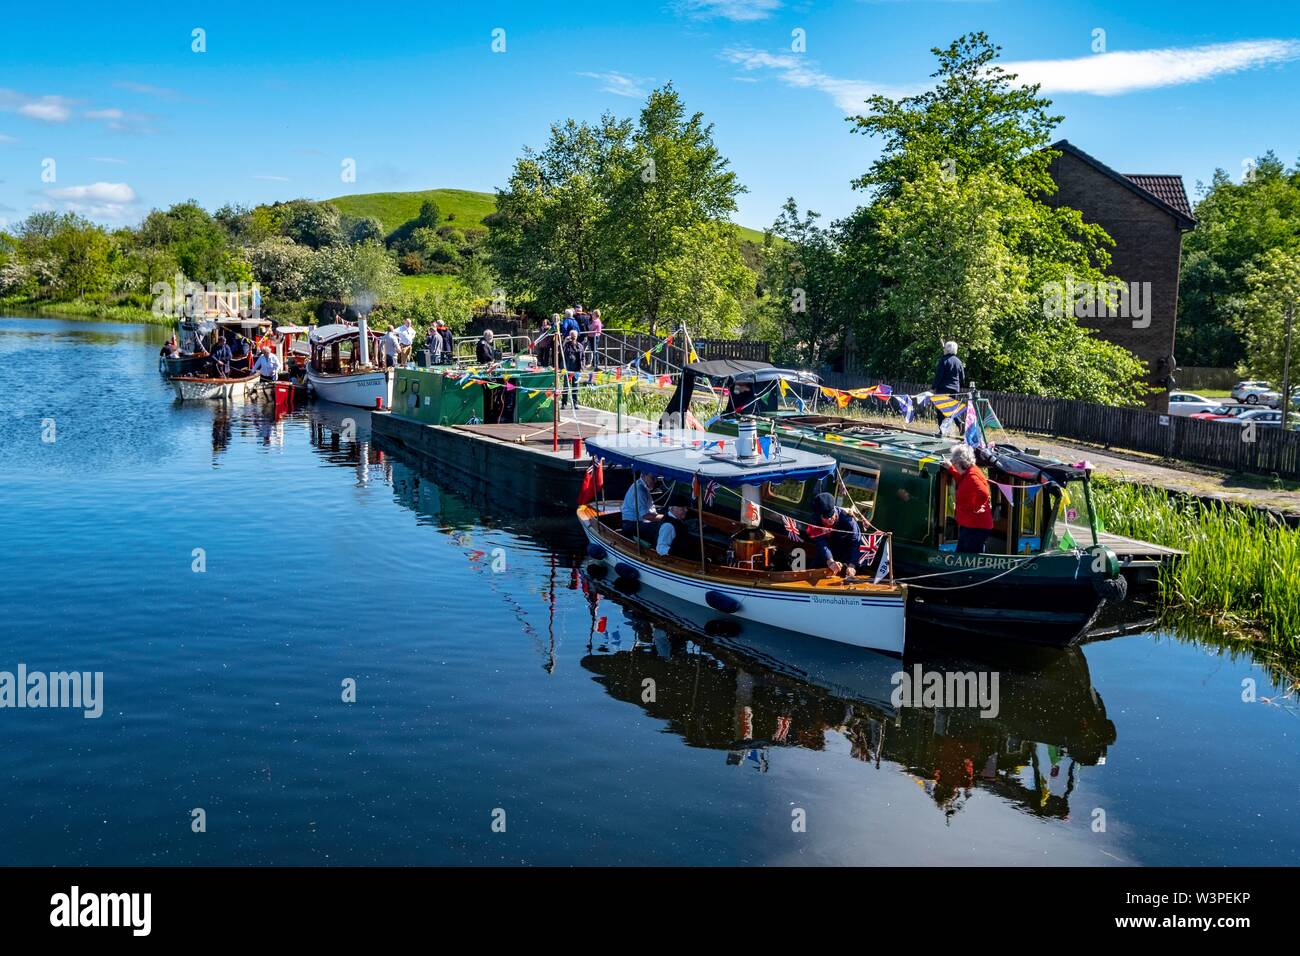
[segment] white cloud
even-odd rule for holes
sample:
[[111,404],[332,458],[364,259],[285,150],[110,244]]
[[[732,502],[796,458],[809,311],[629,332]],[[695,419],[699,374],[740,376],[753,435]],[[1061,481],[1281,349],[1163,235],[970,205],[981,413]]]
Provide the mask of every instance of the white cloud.
[[615,71],[608,72],[579,72],[577,75],[598,80],[603,84],[601,91],[625,97],[641,98],[647,95],[648,91],[644,88],[647,78],[632,77]]
[[817,69],[814,61],[803,55],[791,54],[773,54],[746,48],[734,48],[722,52],[723,59],[748,71],[765,70],[773,72],[780,80],[790,86],[820,91],[832,97],[838,107],[846,113],[860,112],[867,97],[874,94],[901,96],[916,92],[918,88],[907,88],[888,84],[833,77]]
[[1105,96],[1199,82],[1212,78],[1300,58],[1300,41],[1282,39],[1240,41],[1194,47],[1111,52],[1069,59],[1008,62],[1001,64],[1008,72],[1017,74],[1021,83],[1040,83],[1044,93],[1081,93]]
[[4,134],[0,134],[0,144],[9,144],[18,142],[17,138]]
[[[45,189],[44,194],[51,199],[59,200],[64,210],[80,214],[93,219],[119,221],[133,218],[138,211],[134,205],[137,197],[135,192],[127,183],[114,183],[99,182],[91,184]],[[35,203],[32,208],[52,208],[46,203]]]
[[256,180],[264,181],[283,182],[290,182],[289,178],[281,176],[269,175],[254,175],[252,178]]
[[127,161],[126,160],[114,157],[108,157],[97,156],[93,157],[89,157],[90,161],[98,163],[118,165],[126,165]]
[[675,5],[679,13],[698,18],[710,18],[719,17],[736,22],[750,22],[769,18],[774,12],[782,7],[782,0],[679,0]]
[[[1047,94],[1080,93],[1105,96],[1192,83],[1300,58],[1300,40],[1265,39],[1191,47],[1105,53],[1070,59],[999,62],[1000,66],[1026,84],[1039,83]],[[867,96],[877,93],[893,97],[916,94],[928,86],[928,82],[906,86],[834,76],[820,71],[813,60],[794,54],[772,54],[744,47],[725,50],[721,58],[748,71],[767,71],[789,86],[816,90],[829,95],[840,109],[849,114],[860,110]]]
[[22,115],[45,122],[60,123],[66,122],[72,115],[72,102],[60,96],[47,95],[21,103],[17,108],[17,112]]
[[53,188],[45,190],[45,194],[51,198],[63,200],[127,204],[135,201],[136,195],[133,189],[126,183],[115,183],[100,182],[92,184]]

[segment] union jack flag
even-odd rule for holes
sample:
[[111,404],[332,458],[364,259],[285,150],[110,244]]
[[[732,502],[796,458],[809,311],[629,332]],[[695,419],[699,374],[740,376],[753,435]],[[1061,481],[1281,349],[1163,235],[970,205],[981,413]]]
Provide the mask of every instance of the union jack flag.
[[879,532],[871,532],[863,535],[858,558],[858,566],[867,567],[873,562],[876,556],[883,533]]
[[710,480],[705,487],[704,496],[704,503],[709,506],[713,505],[718,487],[716,481]]
[[798,542],[802,540],[797,524],[794,519],[788,516],[783,516],[782,520],[787,536],[793,541]]

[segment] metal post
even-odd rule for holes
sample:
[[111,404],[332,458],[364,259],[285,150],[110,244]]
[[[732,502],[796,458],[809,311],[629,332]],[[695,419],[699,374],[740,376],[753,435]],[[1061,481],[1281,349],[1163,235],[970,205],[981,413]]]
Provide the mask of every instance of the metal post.
[[1295,308],[1291,305],[1287,307],[1282,388],[1281,404],[1282,408],[1282,416],[1281,425],[1284,432],[1289,430],[1291,400],[1290,391],[1291,387],[1290,372],[1290,365],[1292,342],[1293,321]]

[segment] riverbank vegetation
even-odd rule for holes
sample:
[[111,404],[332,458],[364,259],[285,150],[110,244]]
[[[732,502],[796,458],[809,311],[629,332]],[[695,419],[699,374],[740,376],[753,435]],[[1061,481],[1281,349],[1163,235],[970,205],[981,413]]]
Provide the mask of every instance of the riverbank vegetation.
[[1294,651],[1300,650],[1300,605],[1295,588],[1300,578],[1300,530],[1288,526],[1268,512],[1216,501],[1206,501],[1188,496],[1172,496],[1160,489],[1099,478],[1094,481],[1094,499],[1105,530],[1186,551],[1186,556],[1163,572],[1160,583],[1162,600],[1173,613],[1212,619],[1220,625],[1245,635],[1261,629],[1272,642]]

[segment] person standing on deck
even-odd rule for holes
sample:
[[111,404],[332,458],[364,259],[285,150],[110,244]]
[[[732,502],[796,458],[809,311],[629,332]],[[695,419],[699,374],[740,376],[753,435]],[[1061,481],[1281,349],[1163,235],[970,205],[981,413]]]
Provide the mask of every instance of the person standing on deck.
[[429,360],[431,365],[438,365],[442,363],[443,342],[439,331],[436,325],[431,325],[426,335],[425,346],[429,354]]
[[393,368],[396,364],[400,349],[400,343],[395,329],[390,328],[381,339],[380,348],[382,356],[382,368]]
[[639,536],[649,539],[654,538],[660,516],[655,506],[652,495],[656,482],[656,476],[643,472],[637,480],[633,482],[622,502],[621,513],[622,522],[621,529],[624,535],[635,538]]
[[963,443],[953,446],[950,452],[950,462],[946,467],[955,479],[955,516],[958,528],[957,553],[981,553],[993,527],[992,504],[987,478],[976,463],[973,448]]
[[580,327],[575,317],[575,311],[572,307],[564,310],[564,317],[560,329],[561,338],[567,338],[569,331],[580,331]]
[[410,361],[412,347],[415,337],[415,330],[409,318],[397,328],[396,333],[399,345],[398,364],[404,366]]
[[822,492],[813,499],[813,510],[817,523],[809,526],[809,536],[813,550],[811,568],[825,567],[832,574],[850,578],[855,576],[863,542],[860,527],[851,513],[837,505],[834,496],[828,492]]
[[603,332],[603,325],[599,309],[594,309],[592,313],[589,327],[590,345],[592,353],[592,367],[597,369],[601,368],[601,359],[600,355],[601,339]]
[[698,548],[692,549],[691,533],[686,523],[687,508],[683,505],[671,505],[661,522],[657,538],[656,551],[659,555],[683,558],[698,557]]
[[566,408],[571,397],[574,409],[578,409],[578,380],[581,374],[583,350],[576,331],[570,331],[564,339],[562,349],[564,376],[565,381],[562,390],[562,406]]
[[489,329],[484,331],[481,338],[476,344],[476,361],[481,364],[490,364],[498,359],[498,354],[496,349],[493,344],[494,334],[492,330]]
[[[946,341],[943,346],[944,353],[937,366],[931,388],[935,397],[953,395],[960,392],[965,378],[963,362],[957,357],[958,344],[954,341]],[[945,417],[939,410],[935,409],[936,418],[942,435],[942,427]]]
[[219,377],[228,378],[230,374],[232,356],[231,351],[225,340],[224,336],[218,335],[213,349],[210,358],[216,371],[219,373]]
[[438,326],[443,345],[443,360],[444,364],[452,364],[454,361],[454,343],[451,331],[444,321],[439,321]]
[[280,372],[280,362],[269,345],[262,347],[261,353],[252,369],[259,374],[263,382],[273,382],[277,380]]

